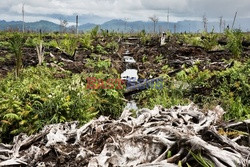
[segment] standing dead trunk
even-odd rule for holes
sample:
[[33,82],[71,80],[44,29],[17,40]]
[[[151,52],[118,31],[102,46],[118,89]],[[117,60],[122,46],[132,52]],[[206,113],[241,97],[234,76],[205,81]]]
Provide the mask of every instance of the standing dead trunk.
[[159,18],[158,17],[154,15],[154,16],[148,18],[153,22],[154,28],[154,34],[156,31],[156,25],[159,20]]
[[42,65],[42,64],[44,60],[44,50],[43,45],[41,40],[39,44],[40,45],[36,45],[36,49],[38,57],[38,65]]

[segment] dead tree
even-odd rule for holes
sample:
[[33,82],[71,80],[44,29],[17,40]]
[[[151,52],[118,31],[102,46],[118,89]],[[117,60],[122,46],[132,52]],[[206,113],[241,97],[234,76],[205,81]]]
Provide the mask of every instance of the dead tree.
[[237,15],[237,13],[236,11],[234,18],[232,26],[232,30],[234,27]]
[[203,15],[203,19],[204,29],[205,32],[208,32],[207,27],[207,23],[208,21],[206,15]]
[[22,29],[24,34],[24,3],[22,7],[22,12],[23,24]]
[[220,34],[222,31],[223,18],[222,16],[221,16],[218,18],[220,19],[219,22]]
[[127,25],[129,18],[125,18],[124,21],[125,25],[124,23],[125,29],[124,27],[126,33],[127,31]]
[[168,8],[167,21],[167,30],[170,31],[170,26],[169,19],[170,15],[169,12],[169,8]]
[[155,15],[152,16],[148,18],[153,22],[154,26],[154,34],[156,31],[156,25],[159,20],[159,18]]
[[43,44],[41,39],[37,45],[36,44],[36,48],[38,59],[38,65],[42,65],[42,64],[44,60],[44,52],[45,54]]
[[61,19],[60,17],[60,29],[61,33],[65,33],[66,32],[67,24],[68,26],[68,21],[65,19]]
[[78,14],[76,17],[76,33],[78,36]]
[[226,28],[226,20],[223,20],[223,32]]

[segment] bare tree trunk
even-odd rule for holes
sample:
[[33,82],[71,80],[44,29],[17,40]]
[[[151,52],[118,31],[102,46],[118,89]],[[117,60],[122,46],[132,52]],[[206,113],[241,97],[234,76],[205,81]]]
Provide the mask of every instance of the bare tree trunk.
[[203,15],[203,19],[204,29],[205,32],[208,32],[207,27],[207,23],[208,21],[206,15]]
[[44,49],[43,48],[42,41],[40,41],[39,45],[36,45],[36,49],[38,57],[38,65],[42,65],[42,64],[44,60]]
[[154,28],[154,34],[156,31],[156,25],[159,19],[158,17],[154,15],[154,16],[148,18],[153,22]]
[[221,16],[219,21],[219,25],[220,33],[222,33],[222,29],[223,19],[222,21],[223,17]]
[[25,28],[24,17],[24,5],[23,3],[22,9],[22,13],[23,23],[22,28],[23,34],[25,32]]
[[234,18],[232,26],[232,30],[234,28],[235,20],[236,22],[237,13],[236,11]]
[[78,14],[76,17],[76,33],[78,36]]
[[154,34],[155,32],[156,26],[156,22],[154,20]]
[[177,26],[178,25],[174,24],[174,33],[178,32],[177,31]]

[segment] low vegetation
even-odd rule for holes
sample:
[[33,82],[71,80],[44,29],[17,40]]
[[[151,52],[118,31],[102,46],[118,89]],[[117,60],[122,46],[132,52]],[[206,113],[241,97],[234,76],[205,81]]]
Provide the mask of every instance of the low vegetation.
[[[87,77],[94,77],[103,80],[111,78],[119,79],[122,70],[121,59],[121,54],[131,47],[121,48],[121,38],[125,39],[131,35],[105,31],[95,27],[92,31],[76,36],[72,34],[58,34],[54,33],[44,34],[13,34],[6,32],[0,38],[0,48],[4,51],[0,52],[0,65],[12,64],[12,59],[15,58],[15,72],[11,71],[0,79],[0,142],[9,142],[13,136],[23,132],[30,134],[35,133],[47,124],[58,123],[77,120],[83,124],[100,115],[104,115],[117,118],[125,105],[123,90],[111,89],[86,89]],[[174,42],[170,42],[159,48],[159,38],[142,31],[136,35],[140,40],[139,44],[141,48],[136,54],[135,58],[139,66],[145,68],[141,70],[140,78],[148,78],[147,74],[141,74],[145,71],[153,76],[161,76],[164,80],[160,89],[154,88],[141,92],[133,96],[139,106],[152,108],[156,105],[162,105],[168,108],[174,105],[182,105],[193,102],[201,106],[209,108],[220,104],[226,112],[224,120],[239,120],[250,119],[250,66],[249,55],[244,57],[243,39],[248,39],[247,35],[238,30],[228,30],[223,34],[212,33],[190,34],[167,34]],[[185,49],[189,47],[204,52],[223,52],[222,54],[233,55],[220,62],[230,65],[223,69],[203,68],[199,61],[192,64],[183,64],[179,67],[169,63],[170,51],[160,53],[156,50],[171,50],[172,44],[176,45],[176,48],[183,47],[185,56],[189,56]],[[35,51],[36,45],[43,54],[42,60],[22,69],[24,61],[28,61],[26,49],[30,52]],[[62,69],[62,67],[77,66],[73,60],[79,58],[80,65],[84,70],[76,72]],[[209,162],[203,161],[198,154],[193,154],[194,158],[201,163],[205,163],[209,166]],[[68,57],[70,64],[65,61],[59,61],[64,51]],[[157,74],[154,68],[146,69],[153,64],[157,64]],[[51,58],[50,56],[59,48],[59,54]],[[225,39],[226,45],[219,44],[219,39]],[[154,51],[158,53],[152,59],[150,55]],[[177,70],[176,72],[169,74],[172,70]],[[81,54],[75,55],[77,50]]]
[[[122,110],[123,103],[121,90],[90,90],[86,89],[86,79],[89,74],[72,74],[68,72],[59,72],[55,69],[42,66],[25,68],[17,79],[13,79],[13,74],[9,74],[6,78],[0,80],[0,117],[1,123],[0,130],[1,134],[0,137],[2,142],[10,140],[13,136],[23,132],[31,134],[39,130],[47,124],[58,123],[77,120],[81,123],[85,123],[99,115],[109,115],[115,118],[119,115]],[[100,74],[94,74],[95,77],[104,76]],[[99,68],[103,69],[101,65]]]
[[250,119],[250,106],[249,102],[250,94],[250,82],[249,78],[250,70],[250,61],[246,62],[247,63],[234,62],[234,66],[223,71],[199,70],[197,66],[194,66],[190,68],[187,68],[181,71],[174,77],[167,77],[163,89],[151,89],[143,92],[137,96],[138,101],[143,107],[147,107],[152,108],[156,105],[162,105],[165,107],[170,107],[175,105],[184,104],[190,103],[191,101],[199,105],[203,106],[212,107],[218,105],[222,105],[225,110],[228,111],[225,115],[225,120],[236,119],[243,120]]

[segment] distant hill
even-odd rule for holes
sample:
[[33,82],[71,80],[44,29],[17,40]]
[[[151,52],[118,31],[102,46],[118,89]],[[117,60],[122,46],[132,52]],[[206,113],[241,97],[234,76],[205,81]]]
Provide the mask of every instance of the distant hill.
[[96,25],[97,24],[90,23],[86,23],[88,24],[84,24],[79,26],[79,30],[80,30],[84,31],[93,29]]
[[[59,25],[52,22],[47,21],[43,20],[37,22],[33,22],[25,23],[25,30],[28,31],[39,31],[40,29],[46,32],[55,31],[59,31],[60,28]],[[22,30],[23,22],[21,21],[15,21],[7,22],[3,20],[1,21],[0,22],[0,30],[17,29]]]
[[[146,30],[148,32],[153,32],[153,23],[150,21],[145,22],[141,21],[127,22],[123,20],[115,19],[111,20],[99,25],[102,29],[106,29],[112,31],[112,30],[116,31],[125,32],[137,32],[142,30]],[[203,24],[201,21],[197,21],[183,20],[185,21],[180,21],[175,23],[171,22],[168,25],[167,22],[158,22],[156,28],[157,32],[160,32],[165,31],[168,29],[172,32],[199,32],[203,31]],[[60,27],[59,25],[49,21],[41,20],[42,21],[25,23],[25,29],[27,30],[38,31],[41,29],[43,32],[60,31]],[[15,21],[7,22],[3,20],[1,21],[0,22],[0,30],[15,29],[22,29],[22,21]],[[250,29],[250,18],[246,19],[238,19],[235,24],[235,28],[240,28],[244,31],[249,31]],[[79,26],[79,30],[82,31],[86,31],[90,30],[96,26],[98,24],[88,23],[87,24],[83,24]],[[217,22],[208,22],[208,31],[212,31],[214,29],[215,32],[219,32],[219,23]],[[229,25],[232,26],[232,21],[228,21],[225,26]]]
[[[153,32],[153,23],[150,21],[146,22],[140,21],[130,22],[126,22],[123,20],[112,20],[100,25],[102,27],[100,28],[111,30],[127,32],[134,31],[140,31],[144,29],[148,32]],[[173,22],[168,23],[159,21],[157,24],[156,29],[157,32],[161,32],[164,31],[169,30],[172,32],[202,32],[204,29],[203,22],[199,21],[195,21],[185,20],[184,21],[180,21],[175,23]],[[234,28],[240,28],[244,31],[249,31],[250,29],[250,18],[246,19],[240,19],[236,21]],[[219,22],[208,22],[208,30],[210,33],[213,29],[215,32],[219,32]],[[229,25],[231,28],[232,22],[232,21],[228,21],[225,26]]]
[[47,32],[50,31],[59,31],[60,28],[59,25],[52,22],[41,20],[41,21],[33,23],[29,23],[25,25],[27,26],[25,26],[27,30],[32,30],[39,31],[40,29]]

